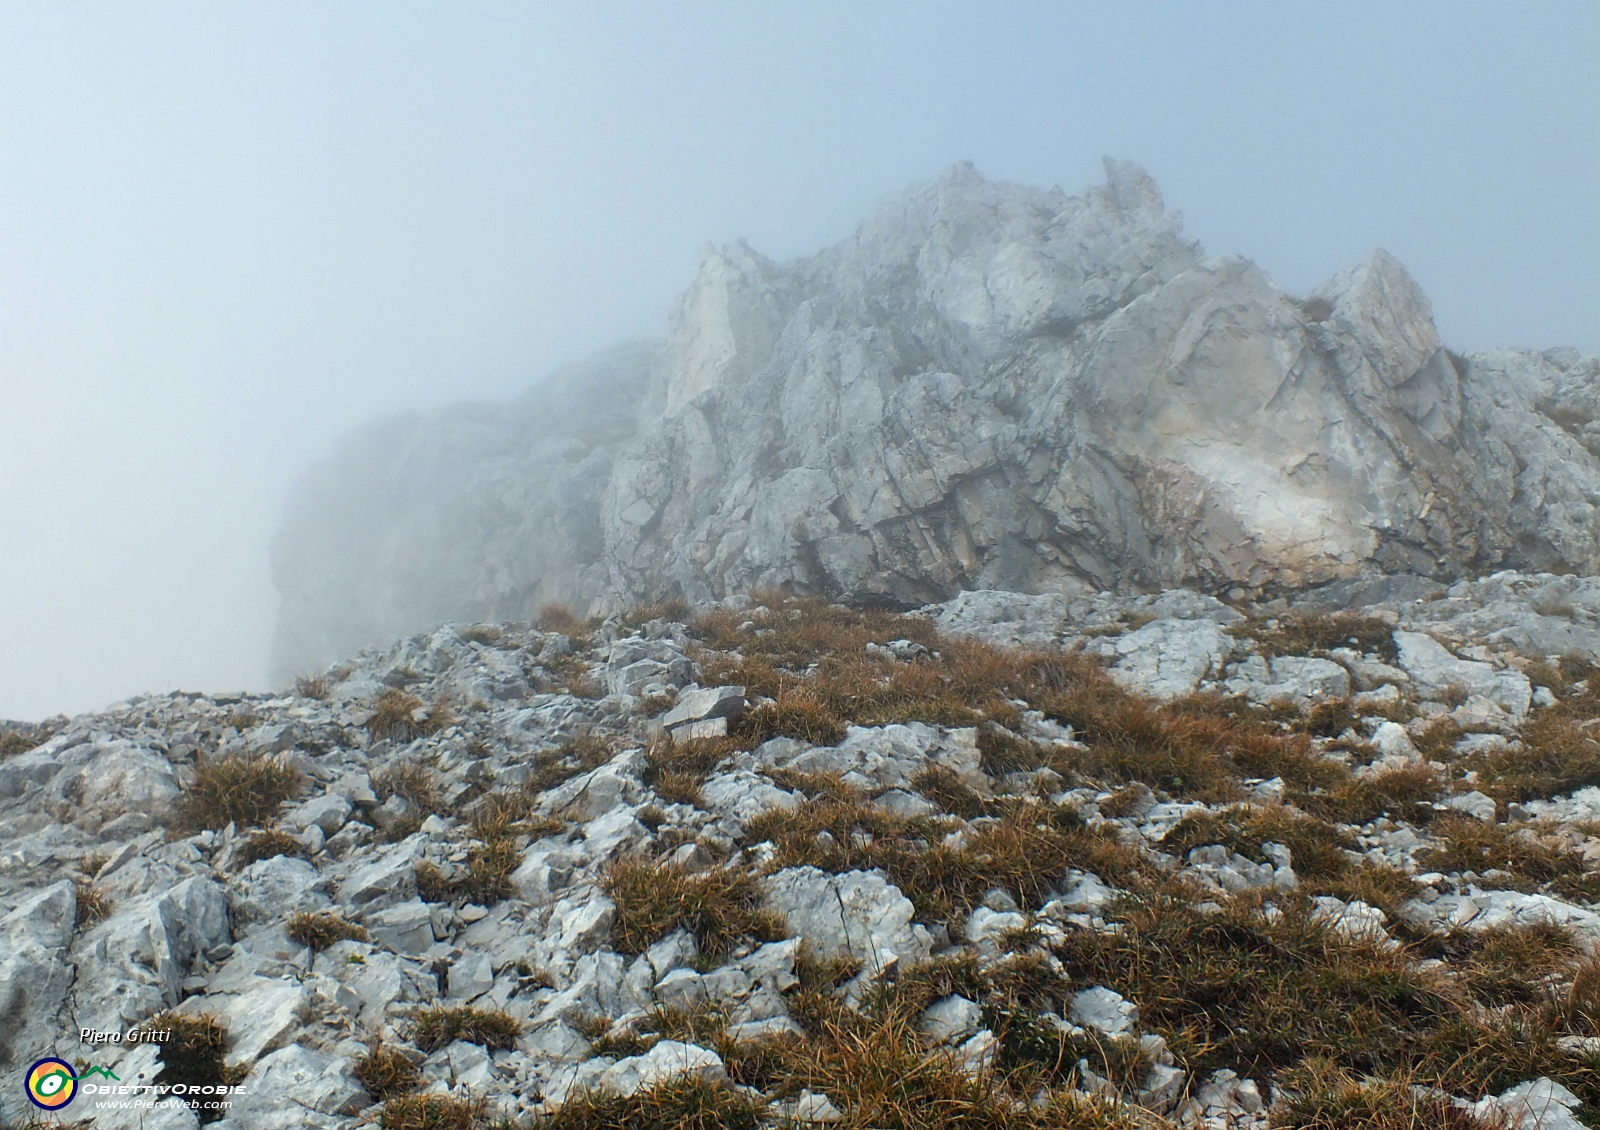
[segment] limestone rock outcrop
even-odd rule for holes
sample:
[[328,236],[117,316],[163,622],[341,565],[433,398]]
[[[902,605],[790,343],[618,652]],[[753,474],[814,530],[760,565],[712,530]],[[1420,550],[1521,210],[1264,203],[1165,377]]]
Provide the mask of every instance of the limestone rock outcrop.
[[1398,262],[1381,250],[1297,300],[1243,258],[1207,259],[1138,167],[1108,160],[1106,183],[1079,196],[988,181],[967,164],[889,199],[849,239],[806,260],[778,265],[741,243],[710,252],[675,313],[666,345],[611,353],[551,380],[509,410],[463,409],[374,425],[303,482],[277,541],[274,572],[284,596],[278,665],[305,669],[342,651],[452,617],[528,615],[545,599],[598,611],[674,594],[700,603],[769,584],[912,606],[977,588],[1066,595],[1186,587],[1255,597],[1342,581],[1376,569],[1449,581],[1502,568],[1600,571],[1600,359],[1565,351],[1502,350],[1461,359],[1442,348],[1426,296]]

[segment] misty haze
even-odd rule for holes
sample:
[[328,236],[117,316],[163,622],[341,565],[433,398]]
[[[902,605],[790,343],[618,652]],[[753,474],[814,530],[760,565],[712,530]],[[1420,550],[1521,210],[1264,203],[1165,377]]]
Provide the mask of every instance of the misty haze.
[[6,7],[0,82],[0,1127],[445,1130],[800,1127],[1004,1130],[1557,1130],[1600,1125],[1600,134],[1600,9],[1584,4],[1248,4],[556,7]]

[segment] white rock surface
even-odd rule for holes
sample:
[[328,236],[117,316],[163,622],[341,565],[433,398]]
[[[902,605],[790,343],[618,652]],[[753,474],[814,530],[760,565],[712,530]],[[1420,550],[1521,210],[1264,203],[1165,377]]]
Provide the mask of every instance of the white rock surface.
[[869,972],[894,960],[917,961],[929,956],[932,941],[925,928],[912,922],[914,911],[911,903],[877,871],[853,871],[833,876],[809,866],[782,870],[765,880],[767,903],[785,918],[790,933],[808,940],[820,957],[848,957],[861,961]]

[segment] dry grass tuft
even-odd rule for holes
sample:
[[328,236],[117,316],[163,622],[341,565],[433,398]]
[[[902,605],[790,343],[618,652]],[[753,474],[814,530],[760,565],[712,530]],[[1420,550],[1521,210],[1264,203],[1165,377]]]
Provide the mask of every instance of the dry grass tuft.
[[295,682],[295,692],[302,697],[320,701],[328,698],[330,691],[330,686],[326,677],[322,675],[314,675],[297,678]]
[[1138,873],[1143,866],[1134,850],[1122,845],[1109,833],[1086,828],[1073,810],[1030,803],[1010,803],[1001,816],[960,837],[958,844],[945,843],[949,823],[935,819],[899,817],[881,810],[859,795],[843,791],[814,797],[795,809],[767,812],[749,822],[744,833],[748,842],[772,841],[776,847],[775,867],[810,865],[829,872],[881,868],[917,908],[921,920],[938,921],[972,910],[992,887],[1001,887],[1024,905],[1037,907],[1068,868],[1090,870],[1115,883]]
[[1494,927],[1472,935],[1453,933],[1433,945],[1448,960],[1474,998],[1493,1006],[1517,1003],[1525,1004],[1554,999],[1543,979],[1573,970],[1583,952],[1570,931],[1547,922],[1533,925]]
[[1425,763],[1387,771],[1372,778],[1358,778],[1340,771],[1338,782],[1331,787],[1312,792],[1297,791],[1294,798],[1297,805],[1319,816],[1344,823],[1362,825],[1385,815],[1420,823],[1431,821],[1433,814],[1431,803],[1443,794],[1446,786]]
[[[1316,920],[1309,902],[1285,898],[1270,919],[1247,898],[1228,899],[1216,913],[1203,913],[1184,897],[1148,891],[1123,917],[1120,935],[1073,933],[1057,952],[1074,982],[1110,985],[1139,1005],[1143,1028],[1163,1034],[1186,1069],[1200,1075],[1224,1066],[1258,1080],[1271,1080],[1315,1060],[1352,1075],[1405,1080],[1459,1094],[1495,1093],[1525,1079],[1547,1074],[1592,1103],[1600,1093],[1595,1064],[1563,1054],[1555,1043],[1564,1030],[1563,1005],[1544,990],[1540,969],[1561,960],[1561,938],[1524,936],[1491,940],[1461,975],[1417,966],[1421,953],[1364,939],[1342,939]],[[1534,962],[1524,975],[1515,969],[1518,961]],[[1514,1002],[1495,1009],[1490,999]]]
[[542,751],[535,756],[533,774],[523,788],[534,794],[556,787],[572,777],[607,764],[618,752],[608,739],[597,734],[583,734],[563,744],[554,751]]
[[591,1092],[573,1096],[555,1113],[535,1120],[532,1130],[754,1130],[762,1124],[762,1106],[740,1092],[726,1086],[698,1079],[679,1078],[627,1098]]
[[761,908],[762,894],[754,879],[746,872],[724,869],[689,875],[670,868],[659,868],[646,859],[624,859],[611,867],[602,886],[618,907],[612,936],[619,952],[639,953],[681,926],[693,934],[702,954],[722,956],[748,937],[771,942],[785,936],[782,923]]
[[384,1103],[378,1115],[377,1124],[382,1130],[489,1130],[487,1099],[431,1094],[427,1095],[404,1095],[391,1098]]
[[290,940],[309,947],[319,953],[340,940],[369,941],[369,935],[365,928],[334,913],[300,912],[290,916],[286,926],[286,933]]
[[[158,1042],[162,1067],[151,1083],[172,1087],[182,1084],[190,1088],[237,1084],[249,1071],[248,1064],[229,1068],[224,1059],[227,1043],[226,1031],[213,1016],[191,1016],[169,1011],[151,1017],[141,1028],[142,1037],[149,1040],[147,1033],[164,1033],[164,1039]],[[226,1112],[201,1105],[206,1101],[204,1094],[182,1099],[193,1108],[202,1124],[217,1121]]]
[[65,725],[67,720],[63,717],[40,723],[32,723],[0,720],[0,760],[30,751],[56,735]]
[[221,830],[231,823],[241,827],[260,824],[277,811],[280,804],[296,795],[302,784],[302,776],[297,770],[276,758],[233,754],[215,760],[197,755],[194,777],[178,803],[178,822],[181,829]]
[[669,803],[699,804],[700,789],[705,779],[722,759],[739,750],[739,743],[733,738],[714,738],[677,743],[669,734],[663,733],[647,744],[645,755],[648,766],[643,775],[643,782]]
[[1281,1085],[1287,1100],[1272,1115],[1270,1126],[1296,1130],[1490,1130],[1497,1124],[1480,1122],[1470,1112],[1459,1109],[1446,1098],[1418,1093],[1409,1077],[1362,1079],[1324,1059],[1312,1059],[1282,1075]]
[[386,832],[390,839],[401,839],[416,831],[428,816],[443,811],[445,804],[437,773],[428,765],[416,760],[401,760],[390,765],[373,776],[372,783],[378,799],[385,803],[395,796],[402,798],[408,806],[405,816]]
[[[815,598],[769,593],[754,594],[765,607],[746,613],[718,610],[696,620],[692,629],[706,649],[699,657],[706,682],[745,684],[750,694],[775,700],[740,719],[731,730],[742,749],[781,734],[821,743],[837,742],[847,724],[874,725],[917,720],[945,726],[982,726],[981,751],[988,770],[1001,773],[1047,766],[1067,778],[1118,784],[1138,782],[1182,796],[1217,801],[1241,799],[1240,777],[1280,777],[1309,791],[1343,784],[1349,773],[1313,754],[1306,734],[1281,731],[1274,719],[1206,697],[1160,706],[1126,693],[1088,656],[1005,651],[976,641],[940,638],[928,620],[876,610],[851,610]],[[1041,750],[1007,733],[1021,724],[1017,699],[1072,727],[1090,750],[1068,754]],[[906,639],[925,649],[909,662],[867,645]]]
[[458,867],[448,876],[436,866],[423,860],[416,867],[420,894],[426,902],[476,902],[490,904],[511,896],[515,892],[509,877],[521,863],[520,837],[534,840],[566,831],[565,821],[536,814],[537,792],[527,789],[497,790],[480,797],[468,811],[468,823],[478,842],[469,848],[465,867]]
[[1565,685],[1560,678],[1551,679],[1549,669],[1539,672],[1561,700],[1554,706],[1534,710],[1520,728],[1519,735],[1525,748],[1475,755],[1462,761],[1461,768],[1478,770],[1483,791],[1502,803],[1553,796],[1600,783],[1600,735],[1590,723],[1600,712],[1600,668],[1564,660],[1556,675],[1563,676],[1569,672],[1588,683],[1581,690]]
[[[1129,1130],[1139,1122],[1067,1090],[1077,1081],[1080,1058],[1120,1085],[1136,1087],[1144,1072],[1137,1042],[1072,1037],[1045,1018],[1063,1011],[1074,988],[1042,955],[1011,957],[981,970],[971,957],[938,959],[902,970],[893,982],[879,984],[855,1010],[842,1005],[834,993],[849,968],[824,968],[809,960],[796,967],[803,984],[790,998],[793,1013],[806,1030],[805,1039],[773,1040],[726,1050],[730,1073],[790,1098],[803,1089],[826,1094],[846,1115],[842,1125],[860,1130],[885,1126],[926,1130],[951,1126],[975,1130]],[[950,1049],[930,1046],[917,1030],[917,1019],[928,1004],[955,991],[981,1003],[984,1025],[995,1033],[1000,1043],[994,1066],[974,1073],[966,1070]],[[1045,1087],[1052,1096],[1041,1105],[1028,1104]]]
[[107,918],[114,907],[114,901],[106,889],[86,882],[75,881],[76,906],[75,929],[82,930],[92,927]]
[[1295,873],[1304,878],[1328,877],[1340,874],[1350,866],[1343,850],[1356,847],[1353,837],[1330,824],[1282,805],[1245,805],[1189,816],[1166,834],[1162,847],[1183,856],[1195,847],[1218,843],[1259,863],[1268,862],[1260,847],[1266,843],[1280,843],[1290,850]]
[[623,626],[630,629],[636,629],[652,621],[664,620],[682,623],[689,621],[691,610],[687,602],[681,598],[674,597],[636,606],[628,611],[622,618]]
[[236,858],[241,866],[246,867],[260,860],[283,855],[307,859],[307,846],[296,836],[280,828],[269,828],[253,833],[236,849]]
[[396,688],[389,688],[379,694],[373,705],[373,711],[365,725],[375,740],[384,739],[403,744],[444,730],[455,723],[454,714],[448,704],[441,701],[428,708],[420,698]]
[[431,1053],[457,1039],[478,1044],[491,1050],[512,1048],[521,1031],[520,1022],[506,1012],[499,1010],[482,1010],[468,1006],[449,1007],[435,1006],[422,1009],[415,1015],[413,1041],[424,1053]]
[[1354,612],[1327,613],[1290,613],[1275,620],[1253,619],[1233,627],[1232,634],[1253,638],[1264,657],[1271,658],[1283,655],[1324,655],[1332,649],[1346,647],[1365,653],[1376,653],[1388,664],[1398,660],[1398,650],[1393,640],[1393,627],[1381,618]]
[[382,1102],[413,1091],[422,1081],[421,1073],[416,1065],[403,1051],[376,1042],[356,1063],[354,1069],[355,1077],[375,1100]]
[[593,627],[589,622],[579,619],[566,604],[555,602],[542,605],[538,610],[534,621],[541,631],[549,633],[557,633],[570,637],[584,636]]
[[1487,824],[1469,816],[1449,813],[1439,815],[1432,824],[1431,835],[1444,841],[1444,846],[1420,851],[1416,857],[1419,867],[1445,872],[1484,872],[1495,870],[1506,872],[1516,884],[1528,890],[1556,880],[1581,880],[1584,875],[1581,856],[1556,850],[1540,839],[1535,828]]

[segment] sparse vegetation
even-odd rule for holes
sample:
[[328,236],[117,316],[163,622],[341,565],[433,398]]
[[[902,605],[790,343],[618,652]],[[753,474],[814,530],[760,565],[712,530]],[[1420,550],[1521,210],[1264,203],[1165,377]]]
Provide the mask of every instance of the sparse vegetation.
[[[186,1015],[171,1011],[155,1015],[142,1026],[141,1034],[158,1032],[165,1033],[165,1039],[158,1043],[162,1067],[151,1082],[169,1087],[182,1084],[190,1088],[237,1084],[248,1072],[248,1064],[230,1068],[224,1060],[227,1044],[226,1032],[214,1017]],[[195,1111],[201,1123],[214,1122],[223,1117],[224,1110],[206,1106],[202,1095],[190,1098],[179,1095]]]
[[1528,672],[1541,685],[1551,686],[1561,700],[1555,705],[1532,712],[1519,731],[1523,749],[1475,754],[1461,761],[1462,769],[1478,771],[1482,790],[1502,803],[1565,794],[1600,782],[1600,733],[1593,721],[1600,713],[1600,669],[1581,662],[1565,661],[1557,668],[1542,663]]
[[761,1125],[761,1105],[728,1086],[703,1080],[686,1078],[668,1081],[636,1095],[621,1097],[591,1092],[573,1096],[555,1113],[535,1121],[534,1130],[754,1130]]
[[49,740],[64,727],[67,720],[63,717],[36,724],[32,723],[0,720],[0,760],[30,751]]
[[114,901],[104,888],[86,882],[76,881],[75,885],[76,903],[75,928],[80,931],[94,926],[109,916],[114,906]]
[[319,953],[340,940],[369,941],[368,931],[359,924],[350,922],[338,914],[327,912],[300,912],[290,916],[286,925],[286,934],[290,940],[309,947]]
[[428,1054],[457,1039],[478,1044],[491,1050],[512,1047],[521,1030],[521,1024],[505,1011],[494,1009],[479,1009],[468,1006],[436,1006],[421,1009],[414,1018],[413,1044]]
[[1497,1123],[1485,1123],[1441,1096],[1431,1095],[1404,1076],[1385,1078],[1360,1078],[1325,1059],[1314,1058],[1283,1074],[1282,1083],[1287,1102],[1272,1114],[1271,1126],[1288,1130],[1497,1130]]
[[810,865],[832,873],[880,867],[911,901],[925,920],[944,920],[971,910],[990,888],[999,887],[1026,904],[1038,906],[1047,890],[1071,867],[1092,870],[1111,881],[1124,880],[1142,869],[1137,853],[1108,834],[1087,829],[1072,809],[1013,802],[999,818],[964,837],[959,846],[944,842],[950,826],[937,818],[908,818],[892,815],[836,782],[830,793],[817,795],[795,810],[776,810],[757,817],[746,826],[746,838],[753,842],[770,839],[777,847],[775,867]]
[[193,778],[178,803],[179,826],[188,830],[221,830],[231,823],[243,827],[262,824],[284,802],[297,794],[303,782],[300,772],[275,757],[233,754],[218,758],[197,757]]
[[398,688],[389,688],[380,693],[373,704],[373,710],[365,725],[374,739],[386,739],[403,744],[440,731],[454,724],[454,713],[447,703],[437,702],[430,707],[425,705],[421,699]]
[[379,799],[386,803],[396,795],[406,802],[406,813],[394,822],[386,832],[389,839],[402,839],[418,830],[428,816],[441,812],[446,806],[437,773],[428,765],[420,761],[405,759],[394,763],[372,777],[373,787]]
[[647,744],[645,754],[648,766],[643,776],[644,783],[652,787],[658,795],[670,803],[698,804],[701,784],[719,762],[739,748],[737,741],[730,738],[717,738],[675,743],[671,736],[663,733]]
[[592,627],[589,623],[578,618],[565,603],[546,603],[539,608],[536,617],[536,623],[540,631],[558,633],[572,638],[584,635]]
[[299,838],[280,828],[273,827],[256,832],[245,839],[236,849],[235,859],[240,867],[246,867],[260,860],[283,855],[306,858],[308,854],[306,846]]
[[518,840],[522,835],[532,840],[560,833],[567,827],[562,820],[535,814],[536,792],[525,789],[492,791],[479,798],[468,811],[468,823],[478,843],[471,846],[464,866],[455,866],[449,874],[427,860],[416,865],[419,891],[426,901],[440,901],[494,903],[514,893],[509,877],[522,860]]
[[622,618],[623,626],[630,629],[636,629],[655,620],[664,620],[682,622],[690,619],[690,608],[687,602],[681,598],[674,597],[636,606],[629,610]]
[[295,682],[295,692],[302,697],[320,701],[328,698],[330,691],[330,686],[326,677],[322,675],[314,675],[297,678]]
[[404,1095],[391,1098],[384,1103],[378,1115],[377,1124],[382,1130],[488,1130],[489,1125],[487,1100],[480,1098],[431,1095]]
[[1249,620],[1230,629],[1233,635],[1253,638],[1264,658],[1272,658],[1281,655],[1323,655],[1336,648],[1349,648],[1364,653],[1375,653],[1386,663],[1395,663],[1399,656],[1393,637],[1393,625],[1382,618],[1354,612],[1327,612],[1323,613],[1292,613],[1271,620],[1259,619]]
[[715,956],[725,954],[746,937],[768,942],[784,937],[781,923],[761,909],[761,892],[749,874],[743,871],[722,869],[692,875],[656,866],[646,859],[624,859],[613,866],[603,880],[603,888],[618,907],[613,933],[615,945],[622,953],[640,953],[679,926],[693,934],[702,953]]
[[1355,846],[1353,838],[1329,824],[1281,805],[1251,805],[1212,811],[1188,817],[1169,832],[1163,840],[1163,849],[1183,855],[1193,848],[1208,844],[1220,844],[1259,863],[1268,862],[1260,847],[1266,843],[1278,843],[1290,849],[1295,872],[1306,879],[1339,875],[1351,866],[1343,852]]
[[375,1100],[384,1102],[415,1090],[422,1080],[421,1072],[411,1058],[399,1049],[376,1042],[356,1063],[354,1069],[355,1077]]

